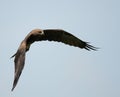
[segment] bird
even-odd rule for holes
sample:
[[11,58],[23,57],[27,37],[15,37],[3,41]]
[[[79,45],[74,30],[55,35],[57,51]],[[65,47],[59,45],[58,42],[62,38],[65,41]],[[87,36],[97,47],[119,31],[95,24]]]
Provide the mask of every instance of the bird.
[[97,47],[95,47],[89,44],[89,42],[86,42],[78,38],[72,34],[71,34],[68,32],[62,29],[34,29],[29,33],[28,34],[21,43],[17,51],[11,58],[15,57],[14,60],[14,66],[15,68],[14,73],[14,77],[13,86],[11,90],[12,91],[13,91],[17,84],[23,69],[25,64],[25,56],[27,51],[29,51],[31,44],[38,41],[47,41],[45,40],[52,41],[61,42],[65,44],[67,44],[71,46],[77,47],[83,49],[83,48],[89,51],[92,50],[97,50]]

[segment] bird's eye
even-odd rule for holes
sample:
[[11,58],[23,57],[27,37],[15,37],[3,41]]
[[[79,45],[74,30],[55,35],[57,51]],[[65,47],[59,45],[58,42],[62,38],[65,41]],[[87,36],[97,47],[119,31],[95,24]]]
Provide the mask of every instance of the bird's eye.
[[44,33],[43,29],[41,32],[40,30],[40,34],[43,35]]

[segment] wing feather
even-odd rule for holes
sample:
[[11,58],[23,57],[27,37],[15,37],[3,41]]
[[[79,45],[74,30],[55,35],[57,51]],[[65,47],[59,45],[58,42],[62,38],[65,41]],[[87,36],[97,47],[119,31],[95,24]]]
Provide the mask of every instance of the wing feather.
[[24,67],[25,60],[25,56],[26,48],[24,45],[20,45],[20,47],[17,52],[15,56],[15,61],[14,59],[15,65],[15,69],[14,80],[12,90],[13,91],[15,87],[16,86],[20,76]]
[[63,30],[55,29],[51,30],[53,29],[48,29],[50,30],[44,30],[45,36],[46,36],[46,40],[52,41],[56,41],[60,42],[73,46],[86,49],[87,50],[96,50],[97,48],[91,45],[87,42],[83,41],[75,36]]

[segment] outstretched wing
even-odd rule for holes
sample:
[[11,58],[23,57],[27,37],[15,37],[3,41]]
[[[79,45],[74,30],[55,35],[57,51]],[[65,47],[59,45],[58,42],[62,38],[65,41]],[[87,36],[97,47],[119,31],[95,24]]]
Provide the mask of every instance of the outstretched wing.
[[49,29],[47,30],[43,30],[45,35],[44,34],[44,39],[51,41],[56,41],[60,42],[73,46],[86,49],[87,50],[96,50],[97,48],[91,45],[87,42],[83,41],[75,36],[63,30],[55,29]]
[[22,46],[21,44],[16,54],[15,55],[15,59],[14,60],[15,64],[15,68],[14,79],[12,90],[13,91],[15,87],[16,86],[20,76],[24,67],[25,59],[26,46],[22,44]]

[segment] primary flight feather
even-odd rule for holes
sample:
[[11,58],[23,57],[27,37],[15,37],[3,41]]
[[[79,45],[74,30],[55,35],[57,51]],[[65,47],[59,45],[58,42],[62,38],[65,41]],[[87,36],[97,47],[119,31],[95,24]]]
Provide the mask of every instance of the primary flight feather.
[[31,31],[25,38],[21,43],[17,51],[12,57],[16,56],[15,57],[14,61],[15,65],[15,68],[14,79],[12,91],[13,91],[16,86],[20,76],[24,67],[25,61],[25,55],[26,53],[29,49],[31,44],[36,41],[44,41],[42,40],[55,41],[60,42],[73,46],[81,48],[83,48],[90,51],[91,50],[96,50],[97,48],[93,46],[88,44],[88,42],[83,41],[71,34],[63,30],[57,29],[49,29],[43,30],[39,29],[35,29]]

